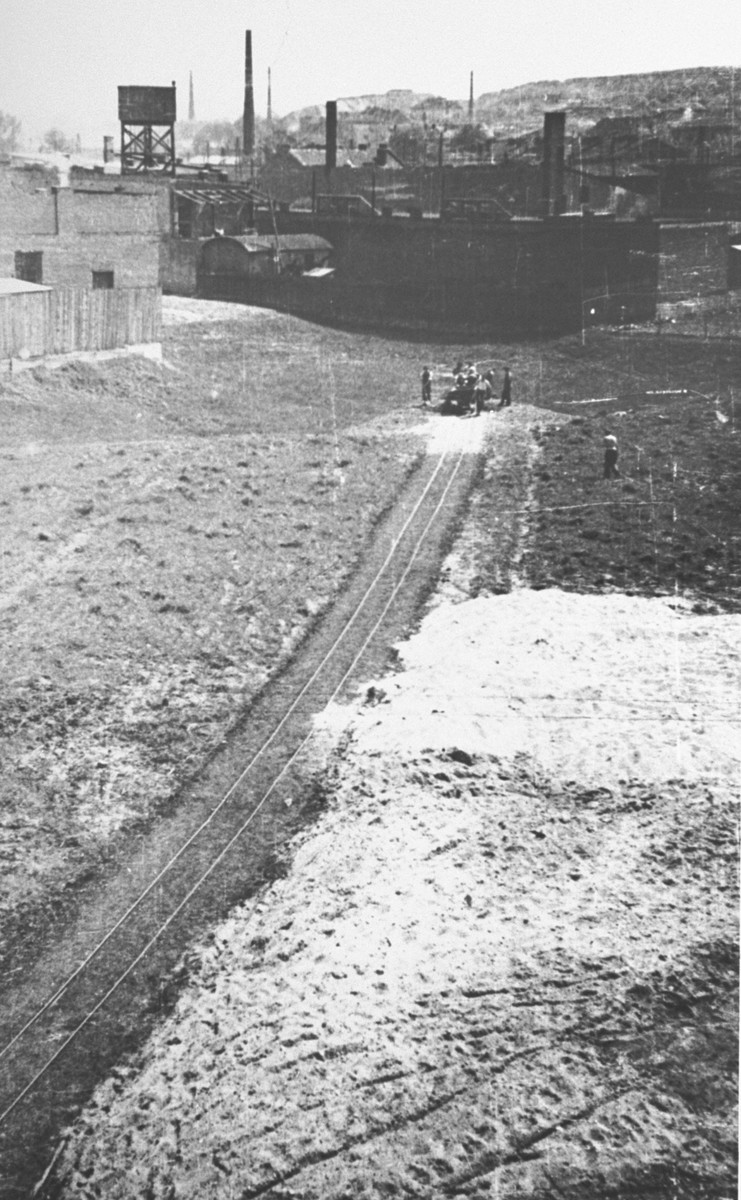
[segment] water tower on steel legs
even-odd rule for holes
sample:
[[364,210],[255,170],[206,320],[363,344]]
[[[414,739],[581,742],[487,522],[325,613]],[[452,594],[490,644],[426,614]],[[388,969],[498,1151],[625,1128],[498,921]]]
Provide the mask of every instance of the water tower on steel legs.
[[119,118],[121,129],[121,174],[129,174],[149,171],[176,174],[175,150],[176,88],[174,81],[170,87],[119,86]]

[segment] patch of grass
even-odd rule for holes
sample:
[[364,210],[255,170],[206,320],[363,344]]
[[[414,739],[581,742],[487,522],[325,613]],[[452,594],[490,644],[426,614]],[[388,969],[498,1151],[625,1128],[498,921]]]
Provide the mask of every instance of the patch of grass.
[[[482,493],[482,539],[478,554],[483,585],[501,583],[501,553],[496,537],[486,537],[487,528],[496,531],[503,509],[519,509],[526,535],[520,573],[532,587],[557,586],[584,592],[615,588],[650,594],[685,594],[717,609],[737,612],[741,603],[741,472],[738,467],[739,441],[734,385],[741,374],[741,343],[662,340],[646,334],[631,339],[596,332],[583,347],[576,338],[543,346],[528,357],[521,348],[516,376],[521,397],[555,410],[552,419],[545,415],[537,440],[530,495],[504,489],[505,479],[496,477]],[[608,430],[616,434],[620,448],[620,478],[602,479],[603,437]],[[582,404],[587,398],[614,397],[608,404]]]
[[[738,469],[739,439],[730,423],[718,421],[715,407],[705,403],[700,410],[695,400],[682,400],[667,408],[649,407],[608,421],[596,416],[549,431],[542,442],[541,471],[536,473],[535,498],[540,516],[533,524],[523,567],[535,585],[546,575],[556,577],[563,586],[591,592],[608,585],[648,592],[689,594],[710,600],[725,610],[738,611],[741,606],[741,474]],[[607,428],[617,430],[621,450],[619,479],[603,480],[601,437]],[[576,574],[563,581],[564,565],[576,563]]]

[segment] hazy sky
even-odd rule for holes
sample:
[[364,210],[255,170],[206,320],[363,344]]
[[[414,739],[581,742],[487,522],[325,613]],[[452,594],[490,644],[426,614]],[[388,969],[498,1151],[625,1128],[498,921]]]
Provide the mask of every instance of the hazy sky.
[[118,134],[116,89],[118,84],[178,85],[178,114],[187,117],[189,71],[193,71],[198,119],[236,119],[241,112],[244,80],[244,30],[252,29],[256,112],[266,112],[267,68],[272,68],[274,114],[335,98],[404,87],[465,100],[473,69],[475,95],[531,81],[702,66],[730,65],[740,57],[741,5],[738,0],[704,0],[699,5],[675,0],[433,0],[116,0],[0,0],[0,109],[21,119],[24,138],[37,139],[53,125],[71,136],[79,133],[85,145],[97,145],[104,134]]

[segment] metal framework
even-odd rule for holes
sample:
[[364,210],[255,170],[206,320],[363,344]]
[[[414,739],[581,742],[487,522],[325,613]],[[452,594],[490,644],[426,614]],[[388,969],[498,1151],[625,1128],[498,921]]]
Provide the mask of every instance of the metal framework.
[[161,131],[153,125],[145,125],[138,128],[121,124],[121,169],[123,174],[154,170],[175,175],[175,149],[174,126],[164,127]]
[[234,205],[245,204],[250,202],[266,204],[268,199],[266,195],[254,189],[238,185],[197,183],[183,185],[180,181],[174,189],[174,194],[198,205],[212,204],[217,205]]
[[251,188],[234,184],[212,183],[197,181],[185,184],[180,180],[172,188],[174,228],[182,237],[196,236],[193,232],[194,223],[199,222],[205,210],[211,210],[213,232],[218,222],[234,236],[242,232],[244,214],[247,210],[247,223],[253,224],[255,209],[259,206],[268,207],[269,201],[267,196]]

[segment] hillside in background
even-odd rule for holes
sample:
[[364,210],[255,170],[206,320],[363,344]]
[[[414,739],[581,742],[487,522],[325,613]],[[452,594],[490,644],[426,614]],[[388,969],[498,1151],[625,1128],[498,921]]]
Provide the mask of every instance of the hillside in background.
[[[730,67],[700,67],[642,74],[530,82],[514,88],[481,94],[475,101],[475,120],[490,127],[493,134],[508,135],[541,128],[543,109],[566,108],[572,128],[587,129],[603,118],[631,115],[647,117],[659,127],[689,119],[714,123],[741,123],[741,69]],[[459,124],[467,120],[468,106],[466,100],[450,100],[433,94],[397,89],[385,93],[338,99],[338,116],[353,121],[385,121],[399,126],[421,124]],[[316,105],[289,113],[279,123],[286,130],[306,130],[324,123],[324,106]]]
[[583,129],[602,119],[624,116],[643,117],[660,123],[672,124],[686,118],[713,123],[738,123],[741,116],[741,93],[736,86],[735,73],[741,78],[741,72],[732,67],[698,68],[642,74],[533,82],[520,87],[481,95],[476,103],[476,118],[508,132],[513,125],[519,124],[522,129],[539,127],[544,109],[558,108],[567,110],[570,122],[576,121]]

